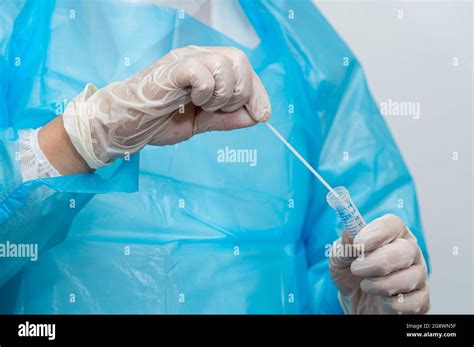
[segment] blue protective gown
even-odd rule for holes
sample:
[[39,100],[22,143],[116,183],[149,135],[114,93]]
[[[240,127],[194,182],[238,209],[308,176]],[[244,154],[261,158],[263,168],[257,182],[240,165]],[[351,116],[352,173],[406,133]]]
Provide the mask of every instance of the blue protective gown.
[[[173,146],[145,148],[140,154],[95,173],[22,182],[18,160],[18,129],[42,126],[64,110],[64,106],[90,82],[100,87],[136,73],[171,50],[185,45],[234,46],[244,50],[269,93],[273,110],[272,123],[333,186],[346,185],[364,217],[369,221],[388,212],[400,215],[415,234],[426,257],[413,181],[396,145],[369,92],[362,70],[355,57],[310,1],[239,1],[242,9],[260,39],[260,45],[250,50],[187,14],[183,19],[177,9],[154,5],[104,1],[18,1],[0,1],[0,242],[37,243],[40,249],[38,261],[19,258],[0,258],[0,310],[7,313],[342,313],[328,269],[326,247],[341,235],[341,227],[325,200],[326,191],[264,125],[223,133],[207,133]],[[218,161],[218,152],[227,149],[257,150],[255,166],[248,162],[232,163],[232,158]]]

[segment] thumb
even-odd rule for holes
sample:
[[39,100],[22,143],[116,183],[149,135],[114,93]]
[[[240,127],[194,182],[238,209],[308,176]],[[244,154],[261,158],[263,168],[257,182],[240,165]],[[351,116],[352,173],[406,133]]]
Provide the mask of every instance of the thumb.
[[334,283],[343,297],[351,297],[359,287],[361,279],[353,275],[350,268],[351,263],[354,261],[355,257],[350,255],[354,254],[352,240],[347,231],[344,230],[342,237],[336,240],[333,244],[332,254],[329,261],[329,272]]
[[347,230],[344,230],[342,236],[333,243],[332,250],[330,258],[330,264],[331,266],[340,268],[349,267],[352,262],[356,257],[356,252],[354,252],[353,241]]
[[255,121],[260,122],[264,122],[270,119],[271,113],[271,107],[270,100],[266,91],[259,77],[258,77],[254,71],[252,79],[252,90],[249,101],[245,104],[245,108],[248,110],[249,114]]

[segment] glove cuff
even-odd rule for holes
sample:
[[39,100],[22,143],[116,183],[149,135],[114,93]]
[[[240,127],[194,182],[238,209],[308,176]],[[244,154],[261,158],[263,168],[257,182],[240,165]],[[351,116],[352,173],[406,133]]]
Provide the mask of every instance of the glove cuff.
[[338,293],[338,300],[345,314],[351,314],[353,313],[351,309],[352,305],[351,304],[351,300],[341,294],[339,290]]
[[93,149],[93,143],[91,134],[90,117],[88,111],[95,106],[87,102],[90,98],[98,89],[93,84],[88,83],[82,92],[71,101],[66,108],[63,117],[64,128],[69,136],[72,143],[78,152],[87,163],[90,168],[97,169],[105,166],[109,164],[109,162],[104,162],[97,157]]

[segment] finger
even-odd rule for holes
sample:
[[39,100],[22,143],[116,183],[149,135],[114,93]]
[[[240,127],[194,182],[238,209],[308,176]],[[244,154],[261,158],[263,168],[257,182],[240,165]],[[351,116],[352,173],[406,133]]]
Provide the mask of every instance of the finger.
[[227,47],[209,47],[209,49],[224,55],[232,62],[235,83],[232,97],[230,99],[227,103],[221,110],[227,112],[231,112],[240,108],[247,103],[250,98],[252,91],[252,68],[244,52],[238,49]]
[[356,259],[351,265],[351,271],[356,276],[364,277],[385,276],[395,271],[407,268],[413,264],[417,256],[419,249],[417,245],[410,241],[403,239],[397,239],[391,243],[378,248],[372,252]]
[[399,294],[395,296],[391,297],[381,297],[381,304],[385,307],[388,312],[386,313],[407,314],[424,314],[428,312],[430,308],[430,300],[427,285],[422,288],[409,293],[403,294]]
[[246,67],[244,62],[248,62],[248,68],[251,76],[246,75],[245,81],[250,81],[250,85],[246,84],[242,88],[242,92],[248,94],[248,90],[250,90],[250,94],[247,101],[245,102],[245,106],[253,119],[258,122],[263,122],[268,120],[271,115],[271,106],[269,97],[260,79],[253,70],[245,54],[238,49],[226,47],[206,47],[206,49],[222,53],[241,64],[242,69]]
[[230,113],[226,113],[222,111],[211,112],[203,110],[197,112],[194,124],[193,134],[197,134],[210,131],[223,131],[249,127],[255,125],[256,123],[244,108],[238,110]]
[[417,242],[417,239],[408,227],[405,226],[407,232],[406,233],[403,237],[404,238],[411,241]]
[[360,285],[363,292],[374,295],[391,296],[395,294],[412,292],[413,290],[422,288],[425,284],[427,278],[426,269],[423,265],[417,264],[405,269],[397,271],[387,276],[377,277],[371,277],[363,279]]
[[[175,93],[183,93],[179,90],[187,87],[191,87],[191,100],[195,106],[199,106],[203,105],[211,98],[215,88],[215,80],[208,68],[197,59],[194,57],[188,57],[181,63],[177,64],[168,71],[164,71],[163,73],[168,73],[169,78],[176,89]],[[170,100],[176,100],[176,95],[170,97]],[[158,76],[157,80],[162,80]]]
[[201,63],[207,67],[215,81],[215,86],[211,98],[205,103],[201,105],[203,110],[212,112],[218,110],[226,105],[233,95],[235,82],[234,71],[233,72],[232,62],[225,56],[221,54],[211,53],[206,54],[202,54],[198,56]]
[[407,232],[404,222],[397,216],[392,214],[386,214],[384,216],[374,220],[362,229],[360,231],[354,239],[354,243],[362,246],[367,253],[391,242],[396,239],[404,236]]

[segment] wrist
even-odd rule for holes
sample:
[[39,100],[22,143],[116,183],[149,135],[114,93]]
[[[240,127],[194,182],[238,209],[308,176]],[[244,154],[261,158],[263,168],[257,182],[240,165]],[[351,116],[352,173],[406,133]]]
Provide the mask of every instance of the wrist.
[[59,116],[47,124],[39,131],[38,136],[39,145],[44,154],[54,168],[62,175],[68,175],[80,173],[90,172],[92,171],[80,154],[77,151],[71,141],[64,127],[62,116]]

